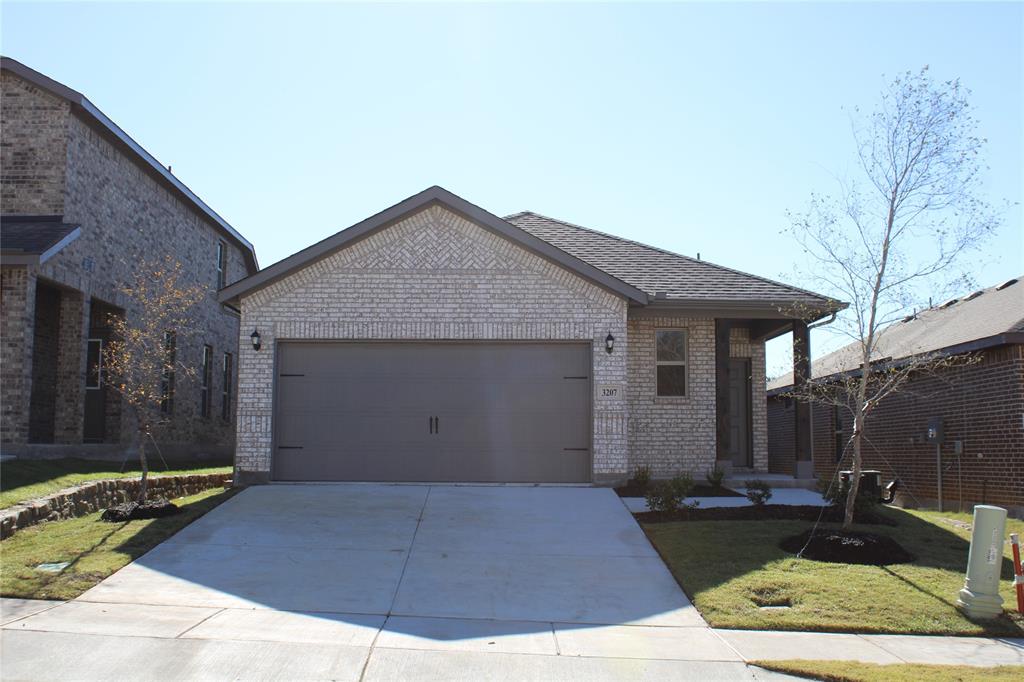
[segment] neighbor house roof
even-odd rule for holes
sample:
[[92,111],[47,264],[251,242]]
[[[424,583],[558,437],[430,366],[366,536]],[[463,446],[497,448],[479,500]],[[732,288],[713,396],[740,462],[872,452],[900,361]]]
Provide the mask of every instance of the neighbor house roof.
[[530,213],[521,213],[502,219],[440,187],[434,186],[222,290],[219,300],[236,303],[242,297],[270,284],[380,229],[393,224],[430,205],[439,204],[479,225],[624,297],[636,306],[689,306],[714,310],[732,305],[757,308],[770,317],[788,317],[779,307],[795,305],[820,315],[843,307],[823,296],[768,280]]
[[591,229],[531,212],[522,212],[504,218],[509,222],[561,249],[642,290],[654,301],[663,299],[676,305],[712,302],[716,305],[726,302],[773,306],[808,306],[816,310],[835,305],[827,297],[785,284]]
[[[878,336],[874,361],[895,361],[923,354],[938,352],[949,354],[961,353],[1009,343],[1024,343],[1024,283],[1015,278],[1001,284],[977,291],[960,298],[956,298],[907,317],[884,328]],[[856,371],[860,363],[860,343],[854,342],[812,362],[811,377],[822,378],[845,372]],[[768,391],[781,391],[793,385],[792,372],[768,382]]]
[[0,57],[0,68],[13,74],[49,93],[70,103],[73,111],[89,122],[97,126],[131,156],[154,173],[162,184],[180,199],[208,218],[219,231],[242,248],[246,261],[247,269],[251,274],[259,269],[253,245],[177,178],[162,164],[80,93],[9,57]]
[[41,264],[54,255],[80,235],[81,229],[79,225],[63,222],[63,216],[1,216],[0,221],[0,260],[5,264]]

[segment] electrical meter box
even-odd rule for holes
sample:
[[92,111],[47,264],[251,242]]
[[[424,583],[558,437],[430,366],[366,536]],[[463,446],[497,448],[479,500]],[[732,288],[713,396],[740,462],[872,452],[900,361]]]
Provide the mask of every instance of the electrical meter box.
[[929,417],[927,426],[926,435],[927,444],[939,444],[943,443],[944,436],[942,418],[940,417]]

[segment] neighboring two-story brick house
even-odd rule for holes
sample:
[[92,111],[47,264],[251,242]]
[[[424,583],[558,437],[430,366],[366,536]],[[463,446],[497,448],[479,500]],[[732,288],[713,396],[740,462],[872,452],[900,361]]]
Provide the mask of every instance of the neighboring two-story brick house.
[[[862,450],[865,468],[881,470],[887,480],[898,478],[901,482],[897,503],[915,506],[936,506],[941,495],[943,509],[969,509],[976,503],[998,504],[1018,515],[1024,514],[1024,282],[1016,278],[919,312],[885,328],[878,338],[877,361],[880,368],[904,362],[910,357],[931,354],[972,358],[972,362],[916,375],[898,392],[883,399],[869,415],[864,431],[868,442]],[[847,446],[852,426],[849,411],[818,403],[811,408],[811,445],[815,474],[826,481],[852,464]],[[769,469],[776,474],[794,472],[796,410],[789,393],[793,375],[785,375],[768,383]],[[812,362],[811,377],[816,381],[829,381],[830,377],[858,373],[859,344],[853,343]],[[938,426],[941,437],[929,439],[928,426]]]
[[100,349],[109,336],[105,321],[109,315],[133,315],[132,307],[117,291],[139,259],[170,255],[182,264],[189,280],[208,288],[210,294],[195,308],[194,327],[176,339],[176,359],[198,369],[196,381],[167,382],[167,421],[158,436],[165,457],[226,455],[233,451],[236,373],[239,321],[237,313],[216,301],[217,289],[258,271],[253,246],[81,94],[11,59],[3,58],[0,103],[2,146],[0,189],[2,272],[2,414],[0,446],[5,454],[117,455],[132,444],[132,426],[122,413],[120,397],[105,385]]

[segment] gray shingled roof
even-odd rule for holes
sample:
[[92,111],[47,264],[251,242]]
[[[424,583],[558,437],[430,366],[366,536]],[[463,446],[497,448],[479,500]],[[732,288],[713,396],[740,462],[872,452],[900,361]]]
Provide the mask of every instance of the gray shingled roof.
[[63,222],[63,216],[3,216],[0,220],[0,250],[4,255],[29,256],[41,256],[71,237],[76,236],[80,225]]
[[[979,341],[989,339],[996,343],[1009,334],[1002,342],[1024,342],[1024,282],[1013,280],[925,310],[911,318],[889,325],[879,335],[875,356],[876,360],[890,359],[897,360],[920,354],[958,348]],[[856,369],[859,364],[860,346],[856,341],[812,362],[811,377],[824,377]],[[768,382],[768,390],[787,389],[792,383],[792,372]],[[1017,341],[1013,341],[1014,335],[1022,336]]]
[[503,218],[508,222],[572,255],[645,292],[653,299],[661,292],[668,301],[731,301],[786,305],[795,304],[820,308],[829,305],[827,297],[774,281],[583,227],[530,212],[521,212]]

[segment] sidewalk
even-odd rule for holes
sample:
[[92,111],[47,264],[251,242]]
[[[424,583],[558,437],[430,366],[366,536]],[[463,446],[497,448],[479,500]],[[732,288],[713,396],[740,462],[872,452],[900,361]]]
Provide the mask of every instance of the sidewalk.
[[851,660],[870,663],[918,663],[979,666],[1024,665],[1024,638],[998,638],[909,635],[888,635],[736,630],[713,629],[746,661],[799,659],[810,660]]
[[[78,607],[63,617],[43,618],[47,612],[55,614],[63,602],[0,599],[5,653],[14,655],[26,647],[39,653],[58,645],[69,652],[68,670],[82,674],[81,662],[97,647],[112,651],[134,651],[117,642],[127,637],[147,640],[153,655],[173,667],[183,657],[194,657],[192,671],[212,672],[206,657],[220,658],[220,644],[246,649],[245,656],[269,655],[273,669],[296,671],[294,656],[305,657],[307,645],[322,653],[336,643],[332,666],[349,673],[348,665],[369,660],[393,673],[446,676],[467,665],[488,677],[503,671],[542,679],[550,673],[587,673],[591,679],[644,678],[658,671],[668,679],[729,679],[780,680],[789,678],[742,665],[755,660],[851,660],[872,663],[921,663],[979,666],[1024,665],[1024,639],[905,635],[879,635],[711,629],[704,627],[655,628],[627,625],[557,627],[561,645],[555,652],[522,645],[523,636],[492,635],[484,642],[452,632],[445,636],[404,637],[390,644],[376,626],[362,633],[371,645],[358,650],[332,630],[328,639],[319,639],[306,622],[287,637],[270,629],[231,635],[232,642],[182,640],[180,607],[148,607],[70,602]],[[295,618],[314,616],[261,611],[265,617]],[[134,654],[123,661],[125,667],[104,671],[122,673],[136,664]],[[340,628],[340,623],[324,620],[318,626]],[[272,642],[283,637],[291,642]],[[197,631],[184,637],[200,636]]]

